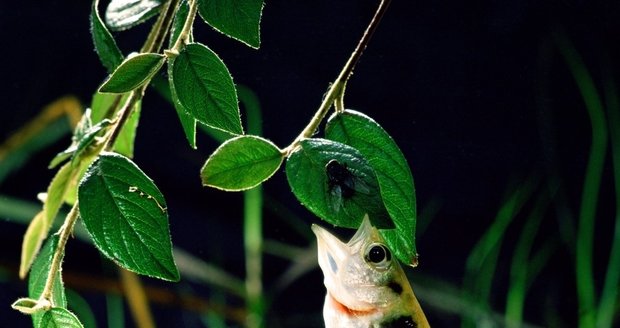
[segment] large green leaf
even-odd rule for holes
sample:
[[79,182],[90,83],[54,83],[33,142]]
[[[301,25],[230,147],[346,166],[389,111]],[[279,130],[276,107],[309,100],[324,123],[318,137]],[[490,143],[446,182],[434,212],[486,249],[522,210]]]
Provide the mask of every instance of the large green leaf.
[[326,138],[350,145],[358,150],[368,161],[374,170],[379,183],[382,200],[396,226],[396,230],[381,230],[382,234],[391,248],[402,262],[409,264],[416,264],[417,256],[415,245],[416,208],[415,195],[413,179],[408,163],[398,146],[385,130],[377,123],[369,117],[356,111],[347,110],[342,113],[333,115],[328,121],[325,131]]
[[[56,250],[59,240],[59,235],[51,235],[42,248],[41,251],[34,261],[29,277],[28,286],[28,293],[30,298],[37,300],[40,298],[45,286],[54,252]],[[61,275],[61,270],[55,276],[52,294],[52,306],[59,307],[66,307],[67,305],[64,288]],[[32,315],[33,321],[34,323],[38,323],[43,314],[39,312]]]
[[171,87],[174,91],[171,95],[176,96],[182,108],[196,120],[209,126],[235,134],[243,134],[241,124],[236,90],[231,76],[226,66],[216,54],[205,46],[197,43],[187,45],[172,62]]
[[173,258],[166,204],[163,196],[151,179],[147,176],[129,159],[118,154],[104,152],[90,166],[79,186],[78,196],[80,215],[97,248],[106,256],[128,270],[149,276],[175,281],[179,280],[179,273]]
[[55,307],[44,313],[38,325],[35,326],[38,328],[82,328],[84,327],[77,317],[71,312],[64,308],[59,307]]
[[298,148],[288,157],[286,164],[286,172],[289,184],[293,192],[302,203],[315,214],[328,222],[338,226],[354,228],[358,228],[365,214],[369,214],[372,223],[377,227],[388,228],[394,227],[380,197],[379,188],[375,174],[370,165],[360,152],[353,148],[344,144],[329,140],[312,138],[301,141]]
[[90,18],[91,32],[95,48],[101,62],[110,74],[116,67],[121,64],[124,58],[113,37],[107,29],[100,17],[98,9],[99,0],[94,0],[92,6]]
[[130,56],[119,65],[103,84],[99,87],[99,92],[108,93],[123,93],[131,91],[147,83],[160,69],[164,63],[166,57],[160,54],[152,53],[142,53],[132,56]]
[[263,5],[263,0],[198,0],[198,11],[200,15],[206,22],[217,30],[226,35],[242,42],[254,48],[260,47],[260,22]]
[[230,139],[225,142],[210,156],[201,170],[201,174],[203,185],[214,187],[220,189],[231,191],[237,191],[249,189],[263,182],[273,175],[281,165],[283,158],[283,153],[278,147],[268,140],[255,136],[245,135]]
[[[129,118],[128,118],[114,144],[114,151],[131,158],[133,157],[135,137],[139,123],[141,111],[141,101],[136,102]],[[128,97],[128,95],[122,95],[101,93],[97,92],[93,96],[91,104],[92,114],[91,114],[93,123],[97,123],[103,120],[115,104],[117,102],[124,103]]]
[[162,2],[161,0],[112,0],[106,10],[105,17],[107,25],[112,31],[118,31],[128,29],[141,23],[147,20],[159,12]]

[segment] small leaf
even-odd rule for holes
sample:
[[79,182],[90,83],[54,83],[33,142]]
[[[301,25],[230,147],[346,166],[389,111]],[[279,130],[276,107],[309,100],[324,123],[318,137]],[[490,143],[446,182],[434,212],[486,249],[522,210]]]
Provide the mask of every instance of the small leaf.
[[192,115],[180,102],[174,86],[175,84],[173,78],[173,72],[172,72],[174,60],[172,60],[168,67],[169,85],[170,89],[171,101],[176,111],[183,129],[185,135],[189,143],[191,148],[196,149],[196,119]]
[[71,312],[64,308],[59,307],[55,307],[45,312],[42,317],[37,326],[37,328],[82,328],[84,327],[77,317]]
[[66,164],[60,168],[52,180],[47,190],[47,197],[43,205],[43,210],[45,213],[45,225],[48,230],[52,223],[64,201],[69,185],[69,183],[73,175],[73,169],[70,164]]
[[[28,294],[30,298],[35,299],[40,299],[40,298],[45,286],[53,256],[58,244],[59,239],[59,235],[51,235],[45,243],[34,262],[29,276],[28,289],[29,290]],[[52,306],[61,307],[66,307],[67,305],[64,288],[61,275],[61,270],[55,276],[52,294]],[[34,323],[38,323],[43,313],[34,313],[32,317]]]
[[[169,41],[169,48],[173,48],[174,45],[179,37],[189,13],[189,5],[187,0],[182,0],[176,13],[175,12],[175,17],[173,23],[171,27]],[[191,36],[191,31],[190,34]]]
[[142,53],[134,56],[130,56],[120,64],[99,89],[99,92],[110,93],[123,93],[131,91],[147,83],[159,70],[165,62],[165,56],[153,53]]
[[108,72],[113,72],[116,67],[120,65],[124,58],[114,39],[101,20],[98,9],[99,0],[94,0],[92,5],[90,21],[91,27],[91,32],[95,48],[101,62]]
[[40,302],[34,299],[28,298],[21,298],[17,300],[10,306],[14,309],[24,314],[32,315],[32,314],[42,310],[40,306]]
[[230,139],[223,143],[209,158],[206,162],[201,171],[202,182],[204,186],[209,186],[229,191],[239,191],[249,189],[256,186],[271,177],[280,166],[283,159],[283,153],[278,147],[268,140],[255,136],[246,135]]
[[396,226],[396,230],[380,230],[383,236],[390,247],[401,261],[407,264],[415,264],[417,255],[415,245],[416,205],[413,178],[408,163],[398,146],[382,127],[369,117],[356,111],[347,110],[342,113],[333,115],[328,121],[325,131],[326,138],[349,145],[357,149],[368,161],[376,173],[380,188],[381,198]]
[[112,121],[106,119],[94,125],[89,129],[86,132],[81,138],[77,140],[77,144],[71,158],[71,164],[75,165],[85,152],[96,140],[97,135],[105,128],[111,125]]
[[201,17],[210,25],[220,32],[234,39],[236,39],[254,48],[259,48],[260,44],[260,21],[262,13],[263,4],[263,0],[198,0],[198,11]]
[[[131,158],[133,157],[134,147],[134,143],[140,118],[141,110],[141,100],[135,103],[130,116],[124,125],[114,145],[114,151]],[[111,115],[108,113],[115,104],[115,102],[124,103],[129,95],[127,94],[123,95],[103,93],[96,92],[91,103],[92,113],[92,121],[97,123],[103,120],[106,115]]]
[[157,14],[160,10],[162,2],[161,0],[112,0],[108,6],[105,14],[106,18],[106,22],[110,29],[114,31],[119,31],[128,29],[142,23]]
[[235,134],[243,134],[241,124],[236,90],[232,78],[225,65],[216,54],[204,45],[193,43],[187,45],[172,62],[171,87],[174,91],[173,98],[175,94],[183,109],[196,120],[209,126]]
[[22,243],[19,277],[24,280],[31,266],[41,247],[43,240],[47,237],[48,231],[45,220],[45,212],[41,211],[36,215],[30,223],[24,235]]
[[365,214],[368,214],[373,224],[378,227],[389,228],[394,226],[380,198],[378,183],[374,172],[364,157],[356,150],[349,146],[329,140],[313,138],[301,141],[299,146],[288,158],[286,164],[286,172],[289,184],[293,192],[301,203],[322,219],[337,226],[355,228],[359,227]]
[[143,173],[130,159],[114,153],[102,153],[96,161],[91,165],[80,183],[78,193],[80,215],[97,248],[106,256],[130,271],[166,280],[179,281],[179,273],[173,258],[166,204],[162,194],[150,178]]

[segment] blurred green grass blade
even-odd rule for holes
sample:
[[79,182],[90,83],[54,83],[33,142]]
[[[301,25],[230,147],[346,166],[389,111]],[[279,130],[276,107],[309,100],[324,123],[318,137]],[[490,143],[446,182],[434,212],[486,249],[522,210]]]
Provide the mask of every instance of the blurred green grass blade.
[[71,310],[80,320],[85,327],[91,328],[97,328],[97,322],[93,311],[91,307],[81,295],[74,291],[70,289],[66,289],[67,302]]
[[[510,272],[510,282],[506,300],[506,312],[505,314],[507,327],[520,327],[523,321],[523,314],[527,289],[527,281],[529,269],[529,259],[533,244],[539,228],[540,224],[544,218],[544,214],[550,202],[550,195],[546,192],[541,192],[537,199],[533,209],[532,209],[521,232],[513,254]],[[557,186],[553,188],[549,190],[557,190]]]
[[553,34],[553,38],[573,77],[584,101],[592,127],[592,139],[589,158],[587,164],[582,194],[576,242],[576,274],[577,292],[579,307],[579,327],[593,327],[596,320],[595,288],[593,270],[593,243],[596,214],[607,144],[607,125],[602,103],[594,82],[583,61],[571,42],[564,32],[556,30]]
[[27,201],[15,198],[5,195],[0,195],[0,218],[4,220],[7,219],[7,220],[23,224],[29,224],[32,219],[41,209],[41,204],[30,201]]
[[106,309],[108,328],[125,327],[124,312],[123,299],[119,296],[111,294],[106,294]]
[[[479,306],[483,308],[490,308],[489,299],[490,292],[497,265],[497,261],[505,233],[508,227],[525,203],[531,196],[538,183],[538,178],[530,178],[514,190],[500,208],[492,224],[482,236],[472,250],[466,261],[466,268],[464,281],[465,291],[465,297],[471,297],[474,302]],[[464,321],[462,325],[466,327],[471,326],[472,322]]]
[[[246,271],[246,278],[245,282],[246,292],[246,303],[250,313],[248,321],[248,327],[265,327],[265,302],[263,293],[262,276],[262,265],[263,243],[262,220],[263,198],[262,186],[260,185],[244,192],[244,240]],[[262,120],[260,106],[257,96],[247,87],[237,86],[238,96],[246,111],[247,121],[247,130],[249,134],[256,135],[262,135]]]
[[47,126],[39,133],[34,136],[23,144],[7,153],[5,157],[0,159],[0,185],[4,181],[9,174],[19,169],[31,158],[33,154],[49,146],[72,132],[68,121],[64,119],[60,119],[55,121]]
[[[608,328],[612,327],[619,301],[618,298],[620,282],[620,101],[617,90],[617,86],[611,72],[612,70],[608,63],[605,72],[604,84],[605,96],[607,105],[608,121],[610,134],[613,174],[614,179],[616,212],[615,221],[615,226],[610,254],[597,316],[597,328]],[[610,62],[608,58],[607,63]]]

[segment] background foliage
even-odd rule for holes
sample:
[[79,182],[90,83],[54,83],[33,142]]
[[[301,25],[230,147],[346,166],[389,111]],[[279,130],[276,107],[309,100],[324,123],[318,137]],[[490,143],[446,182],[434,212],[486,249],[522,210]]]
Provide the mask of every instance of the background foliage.
[[[574,1],[535,3],[524,1],[497,1],[476,5],[454,1],[438,4],[394,1],[348,87],[347,106],[373,116],[394,138],[406,154],[415,178],[420,216],[417,242],[421,265],[409,272],[421,303],[434,326],[454,326],[464,318],[472,324],[498,324],[504,315],[540,326],[577,326],[579,316],[575,272],[576,234],[584,203],[592,202],[595,210],[593,274],[596,279],[596,300],[602,295],[617,206],[614,178],[618,173],[612,164],[612,142],[602,148],[600,193],[584,192],[592,139],[588,106],[597,101],[603,104],[611,136],[619,130],[612,120],[616,89],[620,7],[613,1],[586,2]],[[190,149],[171,106],[153,93],[147,99],[137,138],[136,159],[166,196],[174,244],[234,275],[218,278],[219,289],[190,278],[174,286],[145,278],[157,322],[161,327],[181,322],[186,326],[199,325],[203,319],[215,327],[218,317],[201,317],[195,313],[207,304],[227,304],[223,311],[231,319],[243,304],[235,295],[245,268],[241,243],[241,232],[243,200],[239,196],[200,187],[199,168],[218,144],[199,132],[197,152]],[[373,12],[375,4],[356,1],[297,3],[267,1],[261,26],[262,45],[258,51],[231,41],[203,25],[195,30],[224,59],[236,82],[248,86],[257,94],[263,111],[265,136],[283,146],[303,127]],[[3,140],[60,95],[74,94],[85,104],[106,75],[93,51],[87,27],[89,4],[44,3],[33,7],[14,2],[0,3],[0,32],[12,51],[3,52],[3,102],[0,132]],[[299,205],[288,189],[284,173],[278,172],[265,187],[265,286],[270,297],[269,326],[316,326],[320,321],[322,279],[311,256],[309,224],[317,219]],[[71,292],[69,303],[86,297],[100,326],[134,325],[118,296],[118,274],[99,269],[106,265],[91,246],[71,241],[63,278]],[[14,200],[33,200],[52,177],[45,164],[67,145],[68,124],[61,120],[49,125],[39,143],[52,145],[10,172],[0,171],[3,219],[14,218],[32,205]],[[24,225],[6,220],[0,230],[2,290],[0,304],[9,304],[24,292],[26,284],[15,279]],[[29,325],[30,320],[7,307],[0,311],[3,320]],[[117,34],[123,49],[137,48],[146,31],[138,38]],[[286,274],[306,265],[314,268],[301,282]],[[205,297],[167,300],[157,292]],[[590,74],[596,93],[583,89]],[[304,309],[290,304],[304,294]]]

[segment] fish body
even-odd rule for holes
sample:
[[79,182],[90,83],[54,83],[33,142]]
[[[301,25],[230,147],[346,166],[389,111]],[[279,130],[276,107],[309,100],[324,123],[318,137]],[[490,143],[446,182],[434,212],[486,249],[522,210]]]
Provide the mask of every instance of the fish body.
[[315,225],[311,226],[318,240],[318,260],[324,275],[324,281],[327,291],[323,313],[326,328],[403,328],[416,327],[421,328],[430,326],[397,259],[393,257],[388,247],[376,228],[372,226],[367,214],[360,227],[348,243],[344,243],[325,229]]

